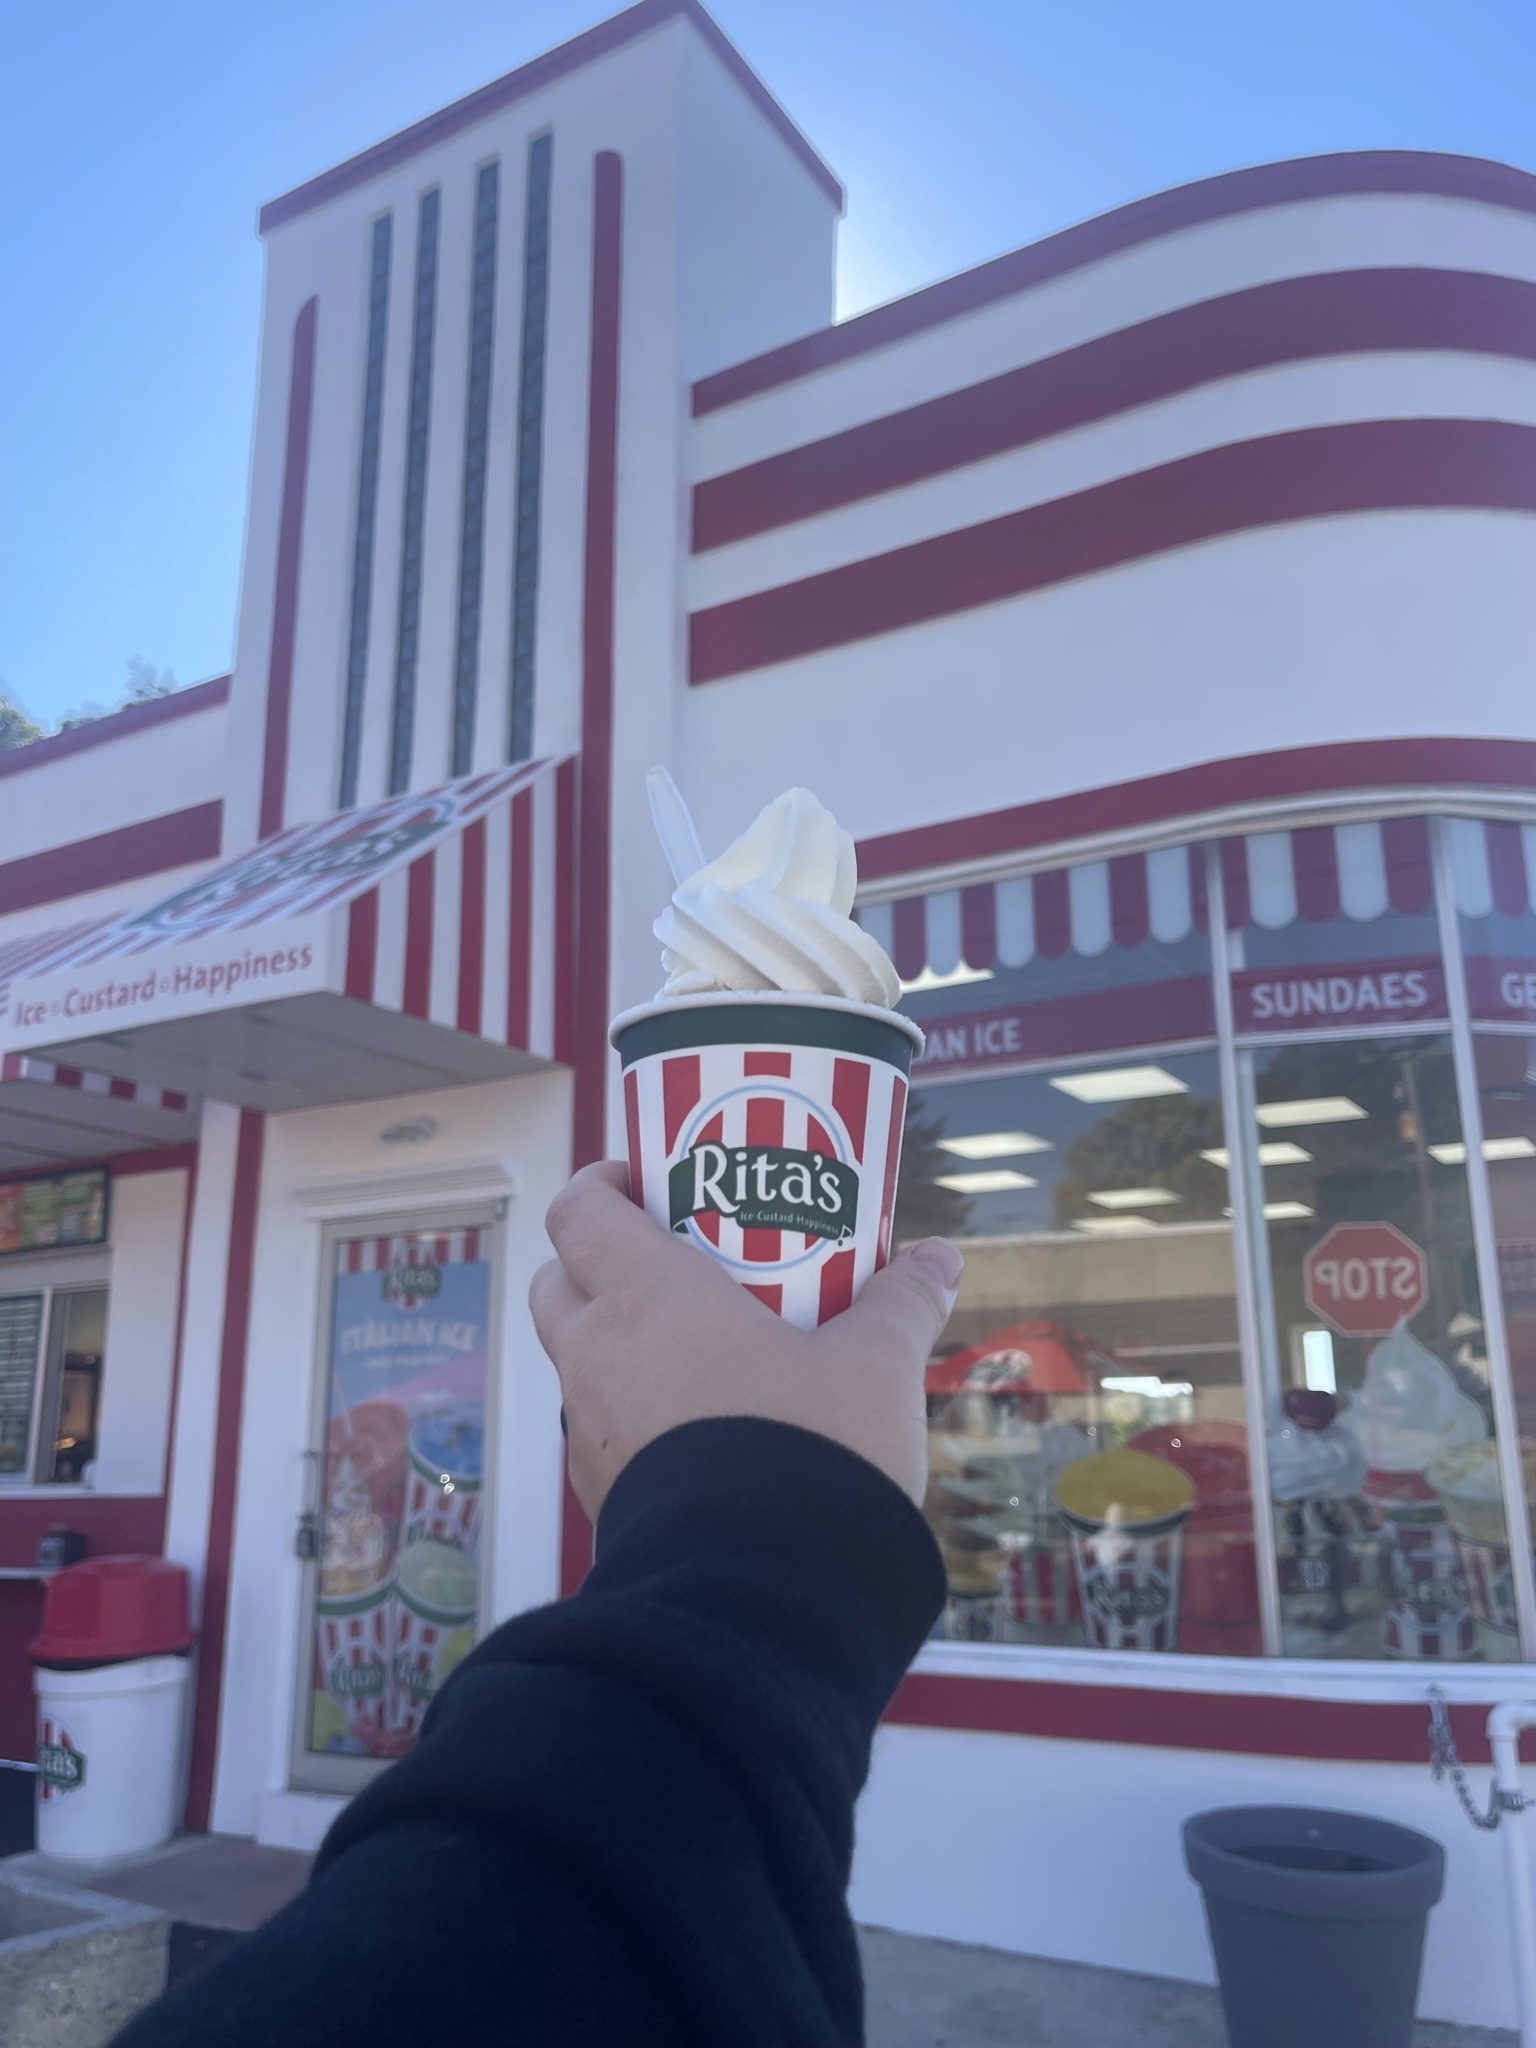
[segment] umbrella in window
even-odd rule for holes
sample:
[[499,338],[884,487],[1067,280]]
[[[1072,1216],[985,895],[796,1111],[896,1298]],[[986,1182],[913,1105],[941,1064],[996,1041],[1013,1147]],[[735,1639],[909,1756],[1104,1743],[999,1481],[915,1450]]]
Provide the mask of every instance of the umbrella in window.
[[1005,1325],[973,1345],[928,1365],[925,1384],[928,1394],[968,1393],[1062,1395],[1091,1393],[1098,1378],[1122,1369],[1114,1358],[1099,1350],[1086,1335],[1051,1319],[1037,1318]]

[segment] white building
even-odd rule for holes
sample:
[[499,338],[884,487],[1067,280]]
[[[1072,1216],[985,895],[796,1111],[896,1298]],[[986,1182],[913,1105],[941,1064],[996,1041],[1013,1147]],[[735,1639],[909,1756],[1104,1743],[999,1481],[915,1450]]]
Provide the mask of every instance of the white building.
[[[563,1489],[557,1391],[524,1308],[547,1201],[577,1163],[623,1147],[606,1023],[656,983],[652,920],[669,887],[645,817],[643,770],[669,762],[715,851],[782,787],[808,782],[860,840],[865,921],[889,942],[930,1038],[908,1134],[907,1214],[965,1237],[969,1275],[931,1385],[935,1519],[955,1597],[883,1729],[862,1813],[855,1910],[892,1927],[1194,1979],[1210,1967],[1177,1822],[1203,1805],[1306,1799],[1405,1819],[1449,1843],[1420,2009],[1429,2017],[1507,2024],[1513,2006],[1494,1843],[1466,1828],[1428,1771],[1426,1688],[1444,1686],[1466,1754],[1536,1648],[1529,1501],[1536,1427],[1536,177],[1473,159],[1371,152],[1261,167],[1147,199],[839,325],[830,324],[839,184],[694,0],[642,4],[274,202],[235,674],[0,758],[0,1565],[25,1566],[48,1526],[187,1563],[201,1608],[188,1824],[308,1847],[346,1795],[410,1739],[431,1689],[474,1631],[580,1580],[588,1533]],[[1051,1487],[1067,1459],[1141,1438],[1195,1503],[1161,1554],[1084,1587]],[[26,1746],[36,1586],[0,1582],[0,1750]],[[330,1491],[324,1570],[296,1553]]]

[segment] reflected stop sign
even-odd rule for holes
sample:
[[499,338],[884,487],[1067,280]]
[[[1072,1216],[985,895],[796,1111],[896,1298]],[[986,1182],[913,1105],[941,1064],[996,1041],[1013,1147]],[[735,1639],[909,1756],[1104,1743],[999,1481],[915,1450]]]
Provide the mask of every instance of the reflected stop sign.
[[1313,1311],[1342,1333],[1359,1336],[1388,1333],[1416,1313],[1427,1299],[1427,1270],[1424,1250],[1391,1223],[1378,1222],[1334,1226],[1308,1251],[1304,1264],[1305,1297]]

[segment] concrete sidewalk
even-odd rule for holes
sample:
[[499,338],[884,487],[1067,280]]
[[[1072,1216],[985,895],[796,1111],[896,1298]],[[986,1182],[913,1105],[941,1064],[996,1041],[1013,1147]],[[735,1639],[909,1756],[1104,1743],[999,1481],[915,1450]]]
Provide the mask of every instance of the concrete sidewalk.
[[[1228,2048],[1217,1993],[1208,1987],[864,1928],[860,1933],[867,1971],[868,2048]],[[1418,2023],[1413,2048],[1520,2048],[1514,2032]]]
[[[868,2048],[1228,2048],[1217,1995],[1207,1987],[871,1929],[860,1932],[868,1979]],[[174,1975],[197,1964],[274,1913],[303,1887],[310,1858],[228,1837],[184,1837],[147,1857],[101,1866],[64,1865],[36,1853],[0,1861],[0,1879],[8,1873],[58,1879],[170,1916],[170,1965]],[[1413,2048],[1520,2048],[1513,2032],[1419,2023]]]

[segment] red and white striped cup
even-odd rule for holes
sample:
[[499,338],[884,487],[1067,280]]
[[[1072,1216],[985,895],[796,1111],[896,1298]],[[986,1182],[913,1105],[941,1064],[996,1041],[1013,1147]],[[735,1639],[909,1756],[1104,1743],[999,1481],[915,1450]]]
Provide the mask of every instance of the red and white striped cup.
[[924,1040],[919,1027],[892,1011],[839,999],[768,992],[712,994],[651,1003],[620,1015],[610,1031],[622,1065],[632,1195],[660,1225],[707,1251],[758,1299],[799,1327],[811,1328],[843,1310],[889,1255],[909,1069]]

